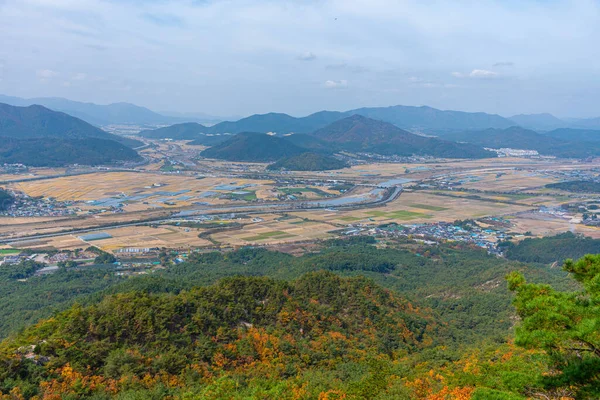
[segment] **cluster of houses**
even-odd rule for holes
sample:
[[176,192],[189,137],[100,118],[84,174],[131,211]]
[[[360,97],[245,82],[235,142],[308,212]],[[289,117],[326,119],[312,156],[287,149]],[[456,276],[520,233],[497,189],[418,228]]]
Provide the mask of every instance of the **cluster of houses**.
[[22,193],[14,192],[15,201],[3,211],[0,211],[0,216],[19,217],[59,217],[77,215],[79,209],[71,207],[74,203],[69,201],[65,202],[57,201],[51,198],[45,199],[32,198]]
[[381,237],[405,237],[419,240],[428,244],[432,244],[442,241],[452,241],[463,242],[473,244],[483,248],[492,254],[501,254],[501,250],[497,246],[500,241],[511,239],[510,235],[500,229],[495,229],[490,227],[484,228],[475,223],[458,224],[447,222],[435,222],[437,223],[402,225],[393,223],[376,227],[358,226],[353,226],[344,232],[345,235],[350,236],[369,234],[369,235]]

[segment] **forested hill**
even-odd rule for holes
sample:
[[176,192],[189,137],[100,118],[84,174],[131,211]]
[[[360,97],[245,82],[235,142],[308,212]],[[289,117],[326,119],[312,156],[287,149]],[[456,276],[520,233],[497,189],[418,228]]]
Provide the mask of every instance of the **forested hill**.
[[587,254],[600,254],[600,240],[573,234],[570,231],[553,236],[538,238],[527,238],[515,244],[511,242],[505,243],[505,254],[507,258],[523,262],[532,263],[532,262],[548,264],[555,263],[562,263],[568,259],[577,259]]
[[272,164],[267,167],[268,170],[279,170],[302,171],[320,171],[341,169],[349,166],[346,163],[333,157],[321,154],[313,153],[305,153],[280,160]]
[[268,398],[290,398],[283,391],[295,386],[296,377],[319,370],[328,371],[345,362],[370,364],[376,360],[408,354],[432,345],[431,336],[439,328],[427,311],[419,311],[409,303],[363,278],[344,279],[328,272],[316,272],[289,283],[265,278],[230,278],[210,287],[195,289],[175,295],[153,295],[137,292],[109,297],[95,305],[84,308],[77,306],[31,328],[0,346],[0,377],[4,380],[2,389],[12,386],[28,397],[35,394],[48,398],[82,398],[82,394],[103,398],[136,388],[153,399],[152,390],[161,390],[175,394],[201,395],[207,386],[221,384],[224,378],[245,375],[254,382],[273,380],[280,382]]
[[530,130],[515,126],[507,129],[489,129],[481,131],[469,131],[446,134],[443,138],[460,142],[465,142],[489,148],[511,148],[518,149],[535,150],[544,155],[569,158],[582,158],[600,155],[600,143],[596,142],[587,142],[579,141],[575,138],[568,140],[538,133]]
[[600,142],[600,130],[582,129],[575,129],[564,128],[560,129],[556,129],[549,132],[545,133],[545,135],[558,139],[569,141],[599,142]]
[[[515,314],[504,276],[518,270],[533,281],[548,283],[558,289],[580,290],[560,269],[539,265],[525,265],[492,256],[480,249],[453,242],[430,246],[410,241],[379,247],[371,236],[321,242],[318,251],[298,257],[251,247],[231,252],[192,253],[188,260],[145,276],[125,278],[113,275],[114,269],[65,267],[50,276],[33,276],[41,266],[31,261],[0,268],[0,327],[17,332],[0,344],[0,399],[28,398],[51,399],[160,399],[164,398],[215,399],[437,399],[449,400],[526,399],[532,391],[553,398],[554,393],[574,394],[574,386],[564,382],[552,387],[547,379],[557,368],[543,351],[516,347],[511,340]],[[511,288],[521,291],[518,310],[523,318],[540,307],[527,307],[527,301],[539,294],[552,294],[552,301],[543,303],[560,307],[559,299],[571,299],[581,307],[594,302],[580,302],[581,296],[555,294],[547,284],[532,292],[519,275],[511,274]],[[576,269],[582,275],[599,270],[596,264],[586,262]],[[23,330],[23,321],[36,322],[40,316],[52,317]],[[555,324],[527,325],[545,329]],[[588,316],[599,316],[596,305]],[[518,335],[521,344],[528,336]],[[589,320],[575,322],[583,327]],[[591,332],[591,344],[598,342]]]
[[114,141],[95,138],[77,139],[35,138],[19,140],[0,136],[1,145],[0,150],[0,163],[20,163],[37,167],[54,167],[74,164],[91,165],[99,165],[130,161],[140,161],[141,157],[132,149]]
[[185,140],[195,140],[199,135],[207,132],[208,128],[198,123],[192,122],[187,123],[175,124],[174,125],[148,130],[144,130],[140,132],[140,136],[141,136],[153,139],[162,139]]
[[33,105],[26,107],[21,107],[0,103],[0,136],[18,139],[46,138],[69,139],[78,139],[93,138],[116,141],[129,147],[137,147],[143,145],[140,141],[134,140],[110,134],[80,119],[64,113],[51,110],[39,105]]
[[0,211],[2,211],[9,207],[14,201],[14,197],[8,192],[1,188],[0,189]]
[[295,145],[286,139],[261,133],[240,133],[227,140],[207,149],[200,153],[203,157],[219,159],[231,161],[258,162],[270,162],[279,160],[283,158],[299,155],[306,151],[306,150]]
[[317,138],[334,144],[348,150],[400,156],[424,155],[436,157],[453,158],[477,158],[496,157],[494,153],[488,152],[478,145],[459,143],[413,134],[389,123],[376,120],[359,115],[354,115],[333,123],[311,134]]

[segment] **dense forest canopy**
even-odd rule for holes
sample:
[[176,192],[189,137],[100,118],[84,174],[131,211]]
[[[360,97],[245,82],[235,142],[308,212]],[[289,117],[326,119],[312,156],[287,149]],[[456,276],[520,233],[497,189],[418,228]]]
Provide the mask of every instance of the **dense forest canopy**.
[[26,107],[21,107],[0,103],[0,136],[16,139],[50,138],[61,139],[77,139],[94,138],[115,141],[131,148],[142,146],[144,144],[137,140],[111,134],[78,118],[62,112],[58,112],[39,105],[33,105]]
[[547,264],[557,262],[561,263],[568,259],[576,259],[590,253],[595,254],[600,252],[600,240],[568,232],[553,236],[540,238],[527,238],[516,243],[508,242],[503,243],[505,250],[505,256],[510,259],[516,260],[529,263],[543,263]]
[[600,193],[600,182],[590,181],[582,181],[570,181],[548,184],[547,183],[546,188],[564,190],[569,192],[582,193]]
[[232,137],[205,150],[200,153],[203,157],[219,159],[230,161],[261,162],[272,162],[287,157],[295,156],[303,153],[305,150],[295,145],[286,139],[261,133],[241,133]]
[[543,349],[550,358],[549,364],[554,372],[543,377],[541,382],[546,389],[557,392],[568,388],[569,392],[582,399],[596,399],[600,397],[600,255],[587,255],[578,261],[568,260],[563,267],[583,286],[583,291],[571,292],[557,291],[549,285],[528,284],[521,274],[513,273],[508,277],[510,288],[517,293],[515,304],[518,314],[522,321],[516,331],[516,344],[533,349]]
[[[572,374],[546,347],[532,346],[521,333],[529,324],[527,310],[535,310],[534,296],[518,294],[516,306],[524,321],[515,345],[510,338],[514,320],[512,297],[503,278],[511,273],[510,288],[517,291],[523,285],[521,275],[566,294],[564,299],[578,298],[577,290],[595,283],[597,258],[566,264],[566,272],[540,264],[527,265],[491,256],[479,248],[451,243],[428,246],[407,240],[382,246],[369,236],[324,241],[318,251],[299,257],[258,248],[246,248],[231,252],[195,253],[185,262],[147,276],[124,278],[115,276],[113,267],[65,266],[53,275],[35,276],[40,264],[28,262],[0,270],[0,328],[11,335],[0,344],[0,392],[14,397],[69,398],[173,398],[358,399],[525,399],[533,393],[575,395],[588,396],[593,376],[581,374],[577,388],[566,386],[564,380],[548,380],[549,372],[558,367]],[[23,330],[23,326],[50,316],[47,320]],[[583,325],[572,334],[585,333]],[[576,280],[569,279],[567,272],[575,274]],[[585,315],[597,312],[590,308]]]
[[13,196],[8,192],[0,187],[0,211],[6,210],[14,201],[15,200]]
[[98,165],[129,161],[140,161],[141,157],[132,149],[115,141],[95,138],[77,139],[64,139],[46,138],[24,139],[23,140],[0,137],[3,145],[0,149],[0,163],[18,163],[38,167],[55,167],[75,164],[90,165]]
[[304,154],[283,159],[272,164],[267,167],[268,170],[279,170],[302,171],[320,171],[340,169],[344,168],[348,166],[345,162],[330,156],[314,153],[302,153]]
[[[228,277],[211,286],[172,293],[153,294],[140,289],[106,297],[88,306],[76,305],[0,343],[0,390],[10,398],[161,398],[222,399],[226,398],[305,399],[524,399],[535,393],[552,398],[597,398],[597,378],[597,339],[589,328],[598,318],[597,305],[576,300],[580,294],[556,291],[549,286],[525,284],[523,276],[516,272],[510,275],[509,287],[517,292],[516,307],[523,320],[517,331],[517,345],[500,340],[479,342],[476,346],[448,347],[446,323],[438,323],[433,310],[422,308],[362,277],[342,278],[328,271],[307,273],[289,282],[261,277]],[[565,264],[565,269],[582,283],[590,300],[595,300],[600,259],[596,256]],[[539,301],[556,305],[570,327],[565,330],[555,324],[551,307],[549,313],[538,307]],[[568,358],[573,343],[578,341],[588,356]],[[234,255],[238,261],[253,259],[257,254],[247,252]],[[218,262],[221,256],[207,253],[205,262]],[[332,243],[342,251],[355,244]]]

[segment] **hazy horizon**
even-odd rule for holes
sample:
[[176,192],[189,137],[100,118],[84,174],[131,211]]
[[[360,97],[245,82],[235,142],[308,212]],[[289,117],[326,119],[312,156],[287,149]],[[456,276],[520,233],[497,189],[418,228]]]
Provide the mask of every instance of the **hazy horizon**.
[[473,112],[478,111],[508,116],[524,113],[550,113],[558,117],[598,117],[598,94],[600,90],[600,2],[596,0],[516,1],[408,1],[368,0],[277,1],[269,0],[203,1],[19,0],[0,0],[0,24],[4,43],[0,50],[0,93],[20,97],[58,97],[100,104],[128,102],[159,112],[201,113],[218,116],[249,115],[256,113],[281,112],[300,117],[321,110],[346,110],[363,107],[404,105]]

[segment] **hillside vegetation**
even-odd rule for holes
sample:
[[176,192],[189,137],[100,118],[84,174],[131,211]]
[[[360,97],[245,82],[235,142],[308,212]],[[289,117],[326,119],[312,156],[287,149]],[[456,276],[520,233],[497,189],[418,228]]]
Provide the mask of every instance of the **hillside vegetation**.
[[599,155],[600,153],[600,144],[591,142],[585,142],[577,140],[568,140],[538,133],[530,130],[519,127],[513,127],[506,129],[489,129],[481,131],[468,131],[457,133],[450,133],[443,136],[446,139],[452,140],[460,142],[465,142],[489,148],[511,148],[518,149],[535,150],[544,155],[569,158],[582,158]]
[[[326,270],[347,276],[364,275],[421,305],[432,308],[442,320],[449,324],[451,340],[470,343],[484,337],[502,337],[512,325],[509,292],[500,283],[506,274],[515,269],[524,272],[528,278],[565,288],[569,286],[562,271],[541,265],[524,265],[490,256],[480,249],[447,245],[432,247],[408,244],[409,248],[395,247],[379,249],[371,244],[340,241],[325,244],[319,252],[293,257],[287,254],[259,249],[243,249],[225,254],[218,253],[194,254],[187,262],[175,265],[151,275],[127,279],[120,278],[101,268],[79,268],[60,270],[52,275],[31,277],[24,283],[16,285],[12,268],[4,267],[0,274],[0,302],[5,306],[0,308],[0,338],[50,314],[57,309],[63,309],[74,301],[85,302],[97,300],[106,294],[141,290],[155,293],[188,290],[196,286],[213,284],[220,279],[237,275],[266,276],[284,280],[295,279],[308,272]],[[20,267],[15,265],[15,271],[20,271]]]
[[45,138],[70,139],[77,139],[94,138],[108,140],[112,140],[132,148],[141,146],[143,143],[136,140],[110,134],[82,120],[61,112],[54,111],[39,105],[33,105],[26,107],[18,107],[0,103],[0,137],[8,137],[18,139]]
[[322,140],[333,143],[341,148],[351,151],[369,152],[387,155],[409,156],[416,155],[424,155],[448,158],[476,158],[495,157],[496,155],[475,145],[457,143],[444,140],[416,135],[403,130],[389,123],[378,121],[358,115],[355,115],[333,123],[311,134]]
[[[516,305],[523,322],[518,325],[516,344],[486,334],[465,348],[452,335],[452,322],[458,313],[482,316],[481,309],[453,305],[454,317],[440,319],[436,311],[413,302],[362,277],[342,278],[329,271],[306,272],[290,282],[264,277],[236,277],[223,279],[214,285],[177,291],[156,277],[129,280],[123,293],[76,305],[9,338],[0,344],[0,392],[3,399],[28,398],[160,399],[165,398],[214,399],[418,399],[443,400],[524,399],[535,393],[548,398],[596,398],[598,377],[592,373],[599,358],[591,351],[580,357],[568,344],[579,341],[584,352],[600,344],[586,326],[598,322],[597,305],[581,301],[576,292],[558,292],[563,285],[554,286],[526,284],[520,272],[510,274],[509,285],[517,294]],[[424,258],[377,250],[362,240],[330,241],[325,259],[315,253],[299,264],[338,271],[376,271],[402,277],[404,282],[444,296],[437,299],[452,302],[465,296],[468,291],[449,293],[427,282],[470,287],[479,265],[486,265],[486,256],[473,257],[472,269],[450,268],[425,261],[462,255],[464,250],[445,248],[441,254],[425,254],[423,280],[415,279],[421,272],[410,261]],[[181,264],[177,275],[190,284],[185,272],[211,271],[218,274],[236,273],[230,268],[237,264],[249,274],[259,271],[275,275],[287,270],[291,256],[252,249],[226,254],[197,254],[192,262]],[[565,266],[584,286],[583,296],[595,296],[600,260],[592,257]],[[471,287],[483,297],[498,289],[488,283]],[[570,324],[558,327],[552,317],[560,313]],[[489,313],[488,323],[503,317]],[[478,278],[489,277],[493,267]],[[456,333],[468,333],[468,325]],[[541,300],[549,312],[538,306]],[[12,280],[23,275],[12,273]]]
[[[6,389],[7,377],[26,376],[14,382],[25,395],[59,396],[110,395],[136,388],[141,391],[159,387],[166,393],[186,393],[199,395],[212,385],[218,390],[224,377],[246,376],[248,380],[239,388],[249,394],[260,393],[260,382],[265,380],[272,398],[289,396],[285,392],[296,385],[296,377],[314,370],[329,371],[344,363],[358,364],[412,352],[429,345],[436,326],[427,312],[420,312],[406,301],[362,278],[342,279],[330,273],[321,272],[308,274],[290,283],[263,278],[229,278],[211,287],[195,289],[175,295],[153,295],[137,292],[109,297],[95,305],[84,308],[76,306],[26,331],[15,339],[4,342],[0,348],[1,375]],[[10,356],[28,351],[36,355],[31,359]]]
[[600,240],[573,234],[569,231],[555,236],[539,238],[527,238],[515,244],[511,243],[506,243],[506,249],[505,254],[507,258],[529,263],[543,263],[548,264],[556,262],[561,263],[568,259],[577,259],[587,254],[600,254]]
[[258,133],[242,133],[232,137],[224,142],[217,144],[201,152],[202,157],[220,159],[229,161],[252,162],[272,162],[287,157],[295,156],[303,153],[305,150],[295,145],[284,138]]
[[0,138],[3,144],[0,150],[0,163],[20,163],[37,167],[55,167],[73,164],[94,165],[109,164],[128,161],[138,161],[142,158],[132,149],[114,141],[94,138],[78,139],[34,138],[20,140],[12,138]]
[[579,129],[559,128],[561,129],[556,129],[544,134],[547,136],[563,140],[570,141],[598,142],[600,141],[600,130],[583,129]]
[[[286,169],[311,170],[306,168],[324,168],[325,163],[332,165],[326,169],[341,169],[341,165],[324,155],[342,151],[374,153],[391,156],[427,156],[447,158],[475,158],[496,157],[495,153],[487,151],[475,145],[458,143],[412,134],[391,124],[366,118],[358,115],[354,115],[333,123],[308,135],[300,134],[281,136],[253,133],[240,133],[200,153],[203,157],[235,161],[264,162],[279,161],[285,158],[296,157],[304,153],[317,153],[324,154],[320,156],[314,155],[294,158],[292,168]],[[211,143],[197,139],[198,144],[206,145]],[[212,138],[215,136],[198,135],[207,138]]]
[[311,153],[304,153],[297,156],[282,159],[272,164],[267,167],[268,170],[279,170],[302,171],[320,171],[341,169],[348,166],[346,163],[333,157],[321,154]]
[[153,139],[162,139],[185,140],[192,140],[197,138],[199,134],[204,134],[208,129],[208,128],[200,124],[193,122],[176,124],[151,130],[144,130],[140,132],[140,136]]
[[6,210],[14,201],[14,197],[8,192],[0,187],[0,211]]
[[[525,399],[532,393],[593,399],[594,376],[580,374],[567,383],[548,373],[556,368],[571,377],[573,370],[539,346],[552,346],[552,335],[542,343],[527,341],[529,329],[553,329],[550,323],[543,325],[527,322],[532,318],[538,321],[551,315],[532,314],[536,296],[550,295],[568,301],[576,295],[555,290],[579,290],[579,286],[558,269],[514,263],[488,255],[483,250],[456,244],[426,246],[413,242],[378,249],[371,237],[323,242],[320,251],[300,257],[253,248],[224,253],[192,254],[189,260],[152,275],[126,279],[114,277],[106,268],[64,268],[51,276],[32,276],[39,266],[30,262],[0,271],[1,323],[43,316],[43,304],[50,318],[15,334],[0,344],[0,392],[8,398],[138,399],[186,398],[195,399],[442,399],[446,400]],[[510,288],[517,291],[517,309],[524,320],[517,333],[517,343],[527,350],[506,341],[514,324],[511,296],[503,278],[512,271]],[[598,273],[600,262],[583,262],[568,270],[585,277]],[[526,288],[521,273],[533,281],[551,283],[553,291]],[[596,319],[595,309],[569,309],[575,321],[580,312]],[[565,341],[583,330],[565,332]],[[589,367],[576,360],[580,372]],[[596,339],[585,336],[585,340],[594,345]]]
[[544,187],[551,189],[557,189],[577,193],[600,193],[600,183],[592,181],[567,181],[565,182],[560,182],[556,183],[548,184]]

